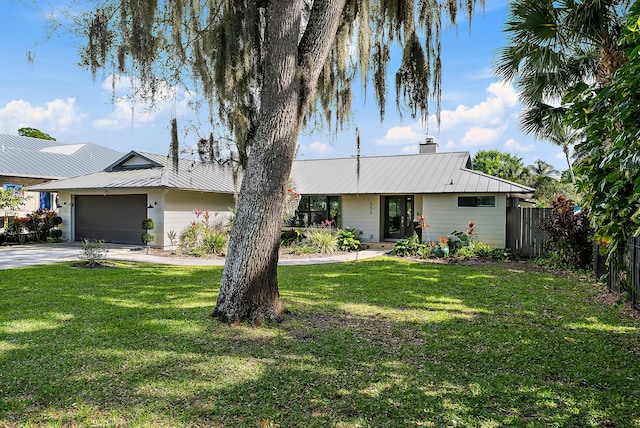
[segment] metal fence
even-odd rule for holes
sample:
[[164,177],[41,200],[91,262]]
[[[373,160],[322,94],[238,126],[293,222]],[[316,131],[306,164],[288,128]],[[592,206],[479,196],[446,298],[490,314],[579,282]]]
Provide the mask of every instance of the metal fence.
[[615,292],[621,294],[627,294],[628,298],[636,309],[640,309],[640,238],[631,238],[624,244],[624,250],[622,254],[622,263],[618,264],[618,254],[611,259],[608,267],[605,262],[606,256],[601,256],[597,247],[594,260],[594,272],[597,278],[608,284],[609,292]]
[[546,254],[545,244],[547,237],[547,233],[540,228],[540,222],[546,219],[551,215],[552,208],[530,208],[508,207],[506,218],[506,242],[507,248],[511,249],[513,253],[523,257],[540,257]]

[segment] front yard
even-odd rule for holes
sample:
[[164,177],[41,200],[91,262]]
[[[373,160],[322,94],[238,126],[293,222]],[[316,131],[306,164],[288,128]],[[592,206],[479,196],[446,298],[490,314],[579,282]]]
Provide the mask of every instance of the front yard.
[[206,317],[213,307],[222,268],[164,266],[119,262],[112,269],[73,269],[69,263],[1,271],[0,284],[0,426],[244,427],[559,426],[640,426],[640,320],[622,310],[620,306],[600,298],[605,289],[584,279],[543,272],[525,263],[485,264],[466,266],[421,263],[389,258],[351,263],[280,268],[281,296],[292,313],[281,325],[230,328]]

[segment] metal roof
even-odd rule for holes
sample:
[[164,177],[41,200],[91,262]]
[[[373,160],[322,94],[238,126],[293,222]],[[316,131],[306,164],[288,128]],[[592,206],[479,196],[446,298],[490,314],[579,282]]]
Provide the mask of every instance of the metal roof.
[[27,137],[0,134],[0,175],[49,179],[57,179],[78,176],[102,170],[108,165],[121,157],[123,153],[90,143],[74,144],[64,144],[56,141],[44,140]]
[[471,169],[470,156],[468,152],[438,153],[372,157],[360,157],[360,175],[358,180],[357,173],[357,158],[350,158],[295,161],[291,174],[297,191],[304,194],[402,194],[408,193],[419,194],[448,193],[503,193],[526,194],[534,193],[535,189],[482,173]]
[[[402,194],[463,193],[497,193],[532,194],[534,189],[472,170],[469,153],[438,153],[392,156],[360,157],[360,178],[356,175],[357,158],[309,160],[294,161],[291,177],[297,191],[304,194],[325,194],[330,195],[353,194]],[[43,191],[131,188],[165,188],[224,193],[234,193],[232,167],[183,159],[179,160],[178,171],[174,170],[170,157],[142,152],[132,151],[103,171],[83,176],[29,187],[30,190]]]
[[[166,156],[136,151],[132,151],[110,165],[103,171],[78,177],[51,182],[29,187],[29,190],[38,191],[85,190],[148,188],[167,188],[222,193],[234,193],[233,173],[231,168],[215,164],[183,159],[179,160],[178,169],[174,170],[171,158]],[[134,166],[129,166],[134,159]]]

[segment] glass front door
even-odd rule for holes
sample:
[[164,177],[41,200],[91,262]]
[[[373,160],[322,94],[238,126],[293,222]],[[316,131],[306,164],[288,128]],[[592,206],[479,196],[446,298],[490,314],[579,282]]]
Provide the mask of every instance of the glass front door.
[[385,229],[384,238],[399,239],[410,236],[414,233],[413,214],[413,195],[394,195],[384,197],[385,217]]

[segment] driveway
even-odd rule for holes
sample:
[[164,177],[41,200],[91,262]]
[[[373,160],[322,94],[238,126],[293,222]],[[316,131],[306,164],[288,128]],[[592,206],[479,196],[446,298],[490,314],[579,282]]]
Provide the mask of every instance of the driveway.
[[[0,246],[0,269],[6,269],[65,261],[79,260],[82,253],[81,243],[73,242],[64,242],[62,243],[32,244],[7,246]],[[107,260],[126,260],[151,263],[178,265],[209,266],[222,266],[225,260],[221,258],[167,257],[148,255],[138,246],[111,244],[105,244]],[[284,259],[279,261],[279,265],[299,265],[333,263],[358,260],[383,255],[385,251],[366,250],[362,251],[316,258],[306,258]]]

